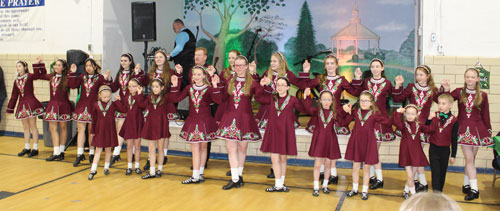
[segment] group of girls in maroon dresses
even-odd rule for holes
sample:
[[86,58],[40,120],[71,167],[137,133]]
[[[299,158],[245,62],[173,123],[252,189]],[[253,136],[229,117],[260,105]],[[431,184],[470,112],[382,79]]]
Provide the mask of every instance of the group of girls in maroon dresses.
[[[384,183],[378,151],[382,142],[393,141],[398,133],[401,137],[399,159],[399,165],[406,168],[407,179],[403,193],[404,198],[419,191],[426,191],[428,186],[423,169],[429,163],[423,151],[423,144],[435,139],[438,129],[440,134],[445,127],[430,109],[440,94],[450,94],[458,103],[458,131],[456,136],[466,159],[463,192],[467,194],[466,201],[478,198],[479,194],[474,160],[479,147],[492,145],[487,94],[481,91],[479,84],[479,72],[474,67],[466,70],[464,87],[450,91],[449,81],[443,80],[441,91],[435,87],[430,67],[423,65],[415,68],[415,81],[403,89],[404,78],[400,75],[395,78],[395,87],[384,75],[384,63],[379,59],[373,59],[370,63],[369,77],[361,78],[363,72],[357,67],[352,82],[339,75],[337,57],[330,55],[325,57],[323,74],[311,79],[309,75],[312,66],[306,60],[298,77],[289,70],[285,56],[280,52],[273,53],[269,67],[261,79],[256,73],[256,63],[250,62],[235,49],[228,53],[229,66],[218,76],[213,69],[198,65],[190,70],[190,84],[181,90],[182,68],[179,64],[172,70],[167,61],[167,54],[162,51],[155,52],[154,62],[146,77],[129,53],[121,55],[120,68],[113,83],[108,70],[104,75],[99,74],[101,67],[92,58],[85,60],[85,73],[76,76],[76,65],[69,66],[62,58],[55,62],[54,73],[48,74],[40,57],[36,59],[33,74],[29,73],[26,61],[16,62],[18,77],[15,81],[11,99],[7,111],[12,114],[19,98],[16,114],[16,119],[22,119],[25,132],[26,146],[19,155],[34,156],[38,154],[37,142],[38,138],[35,117],[44,114],[44,119],[49,122],[55,151],[46,161],[64,160],[64,147],[67,136],[65,123],[71,119],[77,122],[78,134],[78,147],[75,167],[84,159],[83,148],[87,126],[90,133],[89,140],[91,147],[96,147],[96,158],[92,148],[89,158],[92,164],[89,180],[94,179],[101,151],[106,151],[104,170],[105,175],[109,174],[109,166],[120,159],[119,154],[123,141],[127,140],[128,176],[132,173],[132,160],[135,160],[135,172],[139,175],[140,139],[148,140],[149,158],[144,169],[150,170],[142,179],[161,177],[168,150],[169,121],[178,118],[175,103],[189,97],[189,115],[181,129],[180,138],[191,144],[193,172],[182,184],[196,184],[204,181],[203,169],[207,154],[207,143],[219,139],[226,140],[230,169],[228,173],[232,180],[221,188],[225,190],[243,187],[243,172],[248,143],[262,140],[260,151],[270,153],[275,184],[265,190],[269,192],[287,192],[291,190],[284,184],[288,155],[297,155],[295,131],[298,125],[294,110],[312,115],[306,128],[312,135],[309,155],[314,158],[313,183],[313,196],[319,196],[320,189],[319,180],[324,177],[321,189],[327,195],[330,191],[328,184],[338,182],[336,162],[341,156],[337,135],[350,135],[344,158],[353,162],[353,189],[346,193],[348,197],[358,194],[359,170],[363,164],[364,171],[361,199],[368,200],[368,189],[382,188]],[[33,93],[33,82],[37,79],[49,80],[50,84],[50,100],[45,110]],[[387,112],[387,100],[389,96],[396,102],[409,101],[409,105],[398,109],[390,118]],[[359,98],[359,106],[355,108],[351,104],[341,105],[343,90]],[[81,88],[81,95],[74,110],[68,99],[69,88]],[[287,93],[292,83],[304,90],[304,99],[297,99]],[[312,106],[311,88],[316,88],[319,92],[318,106]],[[254,117],[252,110],[252,97],[261,104],[258,114]],[[213,102],[220,105],[214,118],[211,114],[210,106]],[[151,94],[143,96],[143,86],[151,85]],[[35,142],[31,150],[29,142],[30,132]],[[114,91],[119,91],[113,102],[110,97]],[[349,131],[349,123],[354,120],[354,127]],[[262,139],[260,128],[266,133]],[[112,158],[111,147],[116,147]]]
[[[130,79],[138,78],[144,74],[139,64],[136,65],[133,59],[133,57],[130,53],[126,53],[121,55],[120,62],[120,67],[113,82],[109,85],[113,93],[118,91],[119,98],[127,98],[130,90],[127,84],[132,80]],[[117,161],[121,160],[120,153],[122,144],[124,143],[125,137],[119,135],[121,128],[122,128],[126,118],[127,113],[116,112],[115,117],[117,121],[116,123],[117,127],[116,126],[118,137],[118,146],[114,147],[113,154],[110,164],[111,166]],[[132,153],[135,149],[132,146]],[[131,165],[131,160],[127,162]],[[147,85],[146,83],[142,85]],[[129,152],[127,149],[127,153]],[[129,142],[126,143],[129,144]]]

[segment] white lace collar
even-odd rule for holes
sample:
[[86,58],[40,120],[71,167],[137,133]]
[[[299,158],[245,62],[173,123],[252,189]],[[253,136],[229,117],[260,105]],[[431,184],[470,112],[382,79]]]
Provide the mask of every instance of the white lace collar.
[[128,70],[123,70],[122,73],[125,74],[129,74],[131,72]]
[[157,68],[155,72],[159,74],[163,73],[163,71],[158,69]]
[[204,89],[207,88],[207,85],[205,84],[201,86],[199,86],[195,84],[192,85],[194,86],[192,86],[194,90],[195,90],[199,91]]
[[329,80],[335,80],[341,77],[338,75],[334,75],[336,76],[326,76],[326,79]]
[[55,77],[62,77],[62,74],[55,74]]
[[476,94],[476,90],[471,90],[467,88],[466,89],[466,93],[469,94]]
[[428,86],[422,87],[418,82],[414,84],[417,90],[418,89],[420,91],[426,91],[430,90],[430,86]]
[[236,77],[236,81],[240,82],[244,82],[245,81],[245,77]]
[[379,84],[384,82],[385,80],[386,79],[382,77],[379,79],[375,79],[372,77],[371,79],[370,77],[370,82],[375,84]]
[[17,78],[18,80],[25,79],[28,75],[28,73],[23,74],[22,76],[18,76]]

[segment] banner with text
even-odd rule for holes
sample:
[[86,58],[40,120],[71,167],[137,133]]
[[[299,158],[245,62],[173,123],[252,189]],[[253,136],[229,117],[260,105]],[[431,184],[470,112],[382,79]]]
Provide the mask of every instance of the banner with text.
[[38,41],[44,39],[45,21],[45,0],[0,0],[0,42],[5,41]]

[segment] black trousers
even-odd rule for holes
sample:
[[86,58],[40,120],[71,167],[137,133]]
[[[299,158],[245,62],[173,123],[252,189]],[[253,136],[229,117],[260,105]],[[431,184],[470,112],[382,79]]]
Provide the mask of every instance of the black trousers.
[[442,192],[444,187],[448,164],[450,153],[450,146],[438,146],[430,143],[429,152],[429,156],[430,164],[432,179],[432,187],[434,191],[438,191]]
[[181,89],[182,89],[191,83],[189,80],[189,76],[190,70],[194,63],[194,57],[193,55],[193,59],[184,59],[180,61],[178,61],[178,65],[179,63],[182,67],[183,69],[182,76],[183,74],[183,79],[181,82]]

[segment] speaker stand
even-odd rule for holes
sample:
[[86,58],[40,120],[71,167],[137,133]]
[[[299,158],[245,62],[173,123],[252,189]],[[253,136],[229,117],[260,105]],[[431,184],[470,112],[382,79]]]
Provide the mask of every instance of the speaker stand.
[[143,54],[144,60],[144,72],[147,76],[148,68],[148,63],[147,59],[148,55],[147,51],[148,47],[148,41],[144,41],[144,50]]

